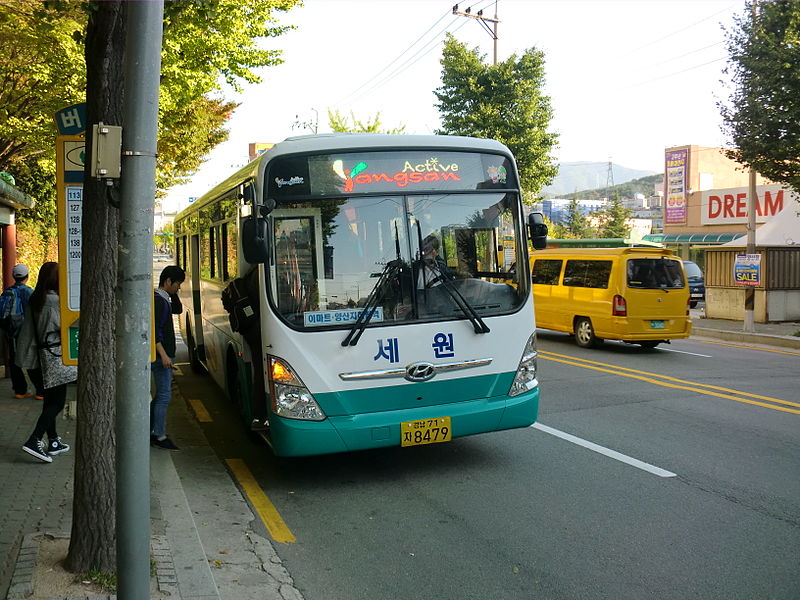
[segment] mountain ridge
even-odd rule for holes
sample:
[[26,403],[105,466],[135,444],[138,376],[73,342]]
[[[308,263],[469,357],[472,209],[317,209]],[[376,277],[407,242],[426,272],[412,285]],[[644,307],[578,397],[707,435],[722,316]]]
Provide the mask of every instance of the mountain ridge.
[[[609,162],[584,161],[559,163],[559,173],[552,184],[543,188],[542,195],[546,198],[555,198],[567,194],[572,194],[577,191],[602,189],[606,187],[608,179]],[[658,172],[628,168],[611,162],[613,184],[618,185],[635,179],[658,174]]]

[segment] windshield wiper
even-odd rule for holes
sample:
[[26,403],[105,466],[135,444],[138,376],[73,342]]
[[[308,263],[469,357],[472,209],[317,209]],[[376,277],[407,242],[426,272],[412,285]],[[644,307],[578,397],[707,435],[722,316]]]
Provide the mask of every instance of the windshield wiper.
[[396,259],[387,263],[381,273],[378,281],[371,291],[358,318],[351,328],[347,336],[341,343],[343,347],[356,345],[373,316],[380,302],[387,294],[393,281],[398,280],[400,299],[402,303],[402,271],[408,267],[406,262],[400,258],[400,246],[396,223],[395,225],[395,235]]

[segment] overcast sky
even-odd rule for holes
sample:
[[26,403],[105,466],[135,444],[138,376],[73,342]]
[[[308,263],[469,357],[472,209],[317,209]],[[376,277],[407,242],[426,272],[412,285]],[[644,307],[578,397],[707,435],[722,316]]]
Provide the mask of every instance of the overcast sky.
[[[555,154],[557,162],[608,161],[631,168],[662,172],[664,147],[687,144],[726,146],[716,101],[727,99],[731,91],[721,82],[727,57],[722,26],[732,28],[734,15],[743,13],[744,1],[660,0],[498,0],[498,60],[534,47],[544,52],[546,61],[546,93],[550,96],[555,115],[550,128],[561,136]],[[431,133],[440,125],[433,92],[440,84],[442,41],[447,30],[470,48],[478,47],[490,63],[493,58],[493,39],[477,20],[451,14],[453,1],[425,0],[306,0],[304,6],[280,15],[280,22],[298,27],[286,35],[265,41],[265,47],[283,49],[284,64],[261,71],[263,83],[247,87],[243,94],[227,94],[242,104],[229,123],[230,140],[215,149],[189,184],[171,189],[167,203],[183,207],[191,196],[199,196],[247,161],[248,142],[278,142],[289,136],[309,132],[295,122],[318,122],[319,132],[329,131],[327,109],[335,108],[364,120],[379,112],[384,127],[406,126],[406,133]],[[494,17],[494,0],[459,4],[459,9],[484,10],[484,16]]]

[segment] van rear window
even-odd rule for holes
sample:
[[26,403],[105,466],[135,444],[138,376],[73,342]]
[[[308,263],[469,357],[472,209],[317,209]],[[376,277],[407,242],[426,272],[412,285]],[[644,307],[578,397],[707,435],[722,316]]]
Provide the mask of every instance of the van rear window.
[[563,285],[575,287],[598,288],[607,289],[612,266],[612,262],[604,260],[567,260],[564,275]]
[[563,261],[554,259],[536,259],[532,271],[532,284],[557,285]]
[[654,289],[678,289],[686,287],[680,261],[666,258],[639,258],[627,260],[627,285],[631,288]]

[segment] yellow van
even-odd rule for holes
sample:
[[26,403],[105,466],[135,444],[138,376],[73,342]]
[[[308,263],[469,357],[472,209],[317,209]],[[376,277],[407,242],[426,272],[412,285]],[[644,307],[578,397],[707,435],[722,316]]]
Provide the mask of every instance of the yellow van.
[[608,338],[651,348],[662,342],[689,337],[691,333],[691,320],[689,314],[689,289],[682,261],[668,249],[625,247],[621,248],[597,248],[551,249],[536,251],[531,256],[532,277],[537,327],[574,334],[576,342],[581,347],[592,347]]

